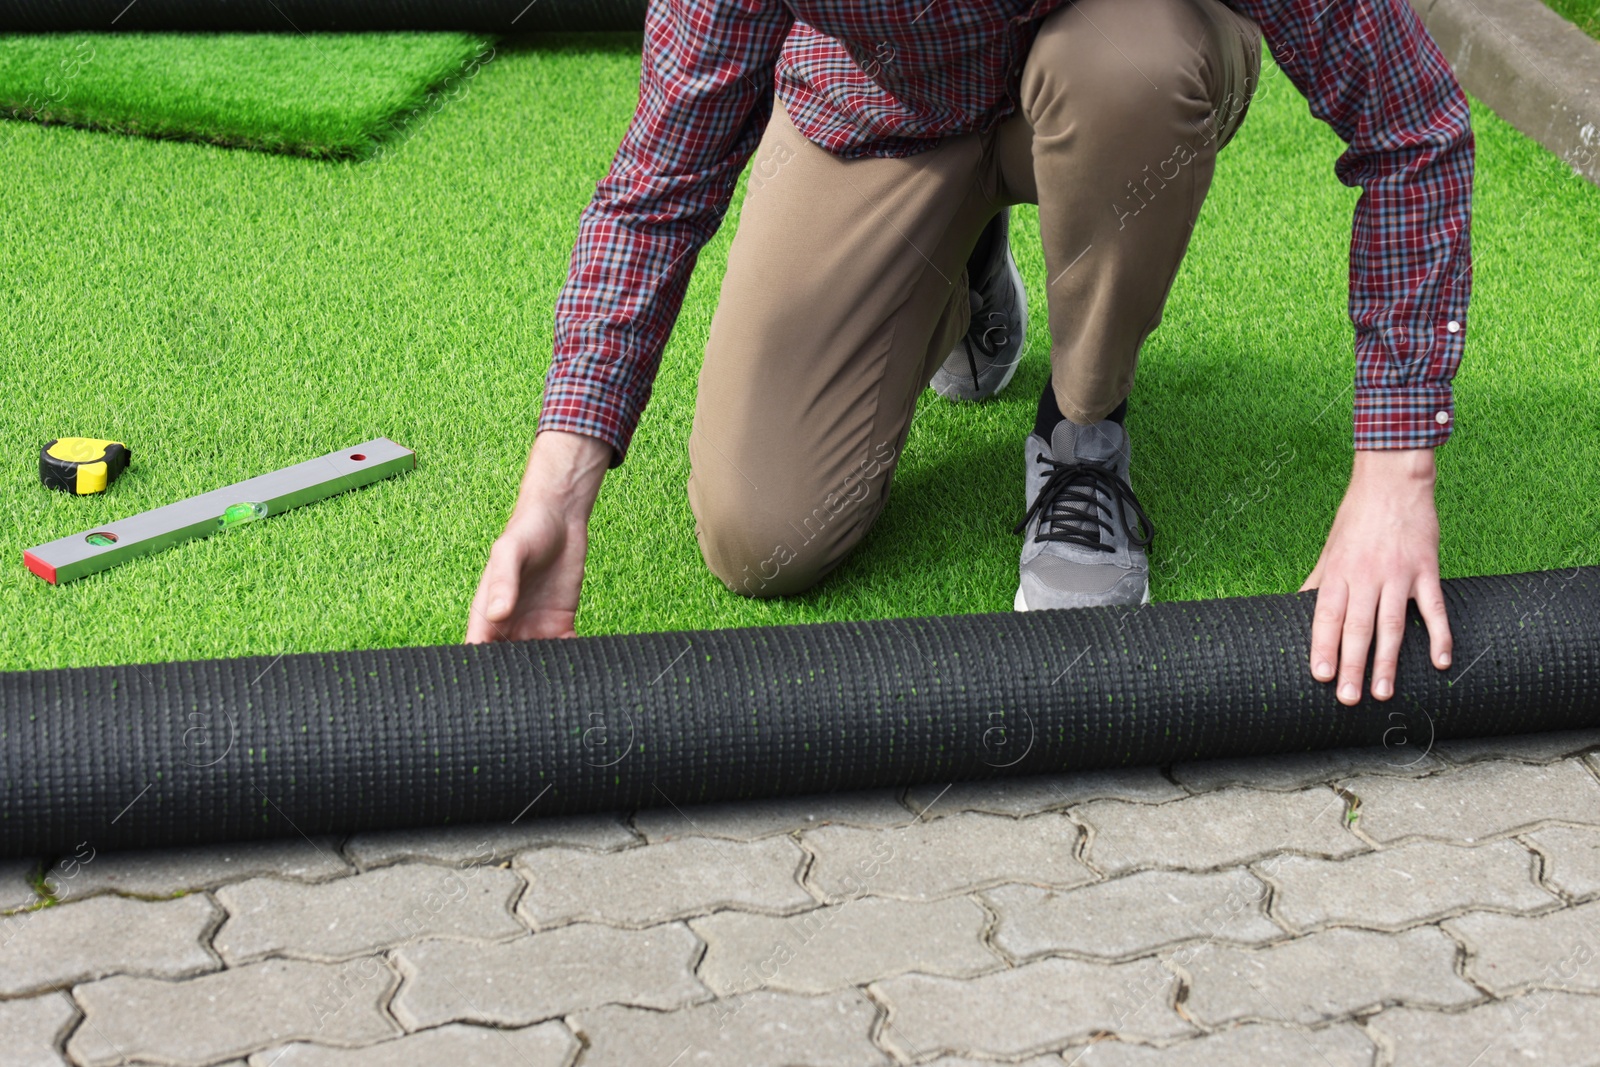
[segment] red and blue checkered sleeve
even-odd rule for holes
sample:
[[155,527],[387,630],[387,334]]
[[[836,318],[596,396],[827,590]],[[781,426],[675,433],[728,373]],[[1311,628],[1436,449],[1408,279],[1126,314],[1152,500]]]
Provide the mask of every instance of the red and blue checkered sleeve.
[[613,445],[612,468],[620,465],[646,404],[699,251],[720,226],[740,173],[757,145],[773,110],[773,68],[793,18],[780,0],[651,0],[647,10],[639,97],[634,116],[609,169],[581,214],[567,279],[554,308],[554,354],[547,376],[538,428],[577,432]]
[[1342,183],[1363,189],[1355,210],[1350,259],[1350,314],[1355,330],[1354,444],[1357,449],[1433,448],[1447,440],[1455,422],[1451,388],[1465,342],[1471,281],[1470,222],[1475,149],[1467,100],[1448,64],[1406,0],[1229,0],[1230,4],[1257,21],[1279,65],[1306,97],[1313,114],[1329,124],[1348,146],[1334,166]]

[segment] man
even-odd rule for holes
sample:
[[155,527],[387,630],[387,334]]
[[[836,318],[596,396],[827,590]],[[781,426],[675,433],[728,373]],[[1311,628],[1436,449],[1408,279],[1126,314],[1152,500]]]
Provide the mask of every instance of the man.
[[605,470],[622,463],[700,247],[715,233],[746,161],[756,158],[706,349],[691,437],[689,497],[705,562],[736,593],[769,597],[803,590],[842,561],[882,510],[918,394],[927,384],[953,400],[983,400],[1010,381],[1026,330],[1026,298],[1006,241],[1009,206],[1036,202],[1046,262],[1051,374],[1025,447],[1028,502],[1015,605],[1020,610],[1146,601],[1150,526],[1132,490],[1124,415],[1140,344],[1156,326],[1222,148],[1242,122],[1258,75],[1262,32],[1287,75],[1348,145],[1335,173],[1365,191],[1356,209],[1349,276],[1356,351],[1355,456],[1349,488],[1306,588],[1319,589],[1309,667],[1346,704],[1358,703],[1374,635],[1373,697],[1390,698],[1408,598],[1427,622],[1434,666],[1447,668],[1452,645],[1438,575],[1433,451],[1452,431],[1451,384],[1463,347],[1470,280],[1469,225],[1473,143],[1464,94],[1405,0],[859,0],[657,0],[648,9],[639,106],[610,170],[583,214],[567,283],[556,306],[555,349],[538,430],[515,510],[492,550],[469,617],[468,641],[572,635],[591,512]]

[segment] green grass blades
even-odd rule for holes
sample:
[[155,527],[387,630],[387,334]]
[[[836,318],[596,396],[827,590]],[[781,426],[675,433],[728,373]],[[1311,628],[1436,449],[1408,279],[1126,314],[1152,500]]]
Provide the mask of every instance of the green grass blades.
[[1600,39],[1600,0],[1545,0],[1547,6],[1582,29],[1592,37]]
[[[505,524],[533,433],[552,342],[552,306],[565,278],[579,217],[626,129],[637,96],[640,37],[597,35],[502,43],[463,95],[374,161],[333,163],[17,123],[0,125],[0,165],[10,193],[0,212],[0,379],[9,384],[0,413],[0,669],[457,642],[489,546]],[[1313,566],[1349,475],[1352,354],[1346,308],[1350,214],[1357,196],[1332,175],[1341,146],[1282,75],[1270,71],[1239,135],[1227,148],[1161,325],[1146,346],[1130,411],[1134,485],[1156,524],[1153,596],[1166,600],[1294,590]],[[601,633],[1009,610],[1016,583],[1024,442],[1046,374],[1047,323],[1035,315],[1022,370],[1000,400],[974,406],[923,396],[887,509],[856,553],[808,595],[764,602],[734,596],[703,567],[685,494],[688,438],[703,347],[738,216],[742,185],[724,226],[703,252],[628,463],[608,475],[593,521],[579,631]],[[1507,572],[1600,561],[1595,506],[1600,454],[1600,263],[1600,191],[1480,107],[1475,288],[1454,440],[1441,452],[1440,502],[1446,575]],[[25,570],[21,549],[381,435],[417,450],[417,471],[55,588]],[[76,499],[38,485],[38,448],[63,434],[129,442],[135,463],[104,495]],[[1014,248],[1037,310],[1046,305],[1035,208],[1014,212]]]
[[457,33],[305,34],[207,34],[107,33],[0,36],[0,115],[161,138],[198,141],[318,157],[367,156],[428,110],[433,97],[454,97],[493,51],[485,38]]

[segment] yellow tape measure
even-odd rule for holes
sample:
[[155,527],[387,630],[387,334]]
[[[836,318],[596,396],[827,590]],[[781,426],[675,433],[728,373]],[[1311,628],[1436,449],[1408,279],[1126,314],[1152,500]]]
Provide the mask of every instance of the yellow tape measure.
[[40,453],[40,480],[45,487],[81,495],[101,492],[128,466],[131,456],[130,450],[121,442],[75,437],[51,440]]

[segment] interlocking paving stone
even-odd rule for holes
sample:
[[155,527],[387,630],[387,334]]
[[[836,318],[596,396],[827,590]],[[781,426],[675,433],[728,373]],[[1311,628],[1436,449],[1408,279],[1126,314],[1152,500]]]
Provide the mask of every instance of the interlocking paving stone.
[[1190,1017],[1210,1028],[1246,1018],[1310,1025],[1347,1016],[1360,1010],[1394,1002],[1443,1008],[1463,1005],[1482,998],[1482,994],[1455,974],[1456,944],[1438,928],[1424,927],[1397,934],[1335,928],[1256,950],[1213,945],[1181,962],[1192,983],[1185,1007]]
[[913,811],[930,819],[962,811],[978,811],[1002,815],[1021,816],[1059,809],[1090,800],[1114,798],[1155,804],[1187,795],[1154,768],[1131,768],[1052,775],[1034,776],[916,787],[908,792],[907,803]]
[[1425,841],[1334,862],[1283,856],[1257,869],[1278,887],[1271,909],[1295,930],[1334,922],[1393,930],[1475,908],[1530,912],[1555,903],[1557,898],[1533,883],[1531,853],[1511,840],[1476,846],[1461,846]]
[[[37,1063],[64,1063],[52,1043],[69,1032],[78,1063],[243,1065],[428,1063],[561,1065],[701,1063],[887,1063],[884,1048],[929,1067],[1314,1063],[1372,1065],[1374,1048],[1348,1015],[1378,1011],[1371,1031],[1396,1047],[1396,1064],[1442,1062],[1428,1027],[1485,1038],[1458,1062],[1535,1062],[1600,1064],[1600,998],[1526,989],[1532,984],[1600,994],[1600,900],[1564,910],[1535,880],[1539,850],[1545,884],[1580,899],[1600,894],[1600,827],[1554,824],[1599,820],[1593,773],[1573,744],[1540,740],[1462,755],[1429,776],[1356,760],[1242,761],[1176,768],[1192,797],[1152,770],[956,786],[919,787],[898,804],[890,792],[639,813],[636,829],[610,815],[553,834],[521,823],[324,842],[325,855],[304,841],[101,856],[50,872],[65,905],[0,919],[0,997],[19,972],[9,954],[30,944],[55,965],[103,952],[80,976],[30,977],[24,996],[80,981],[85,1026],[65,993],[0,1002],[0,1063],[30,1054],[28,1028],[48,1030]],[[1377,851],[1343,828],[1344,803],[1325,787],[1290,793],[1304,775],[1338,779],[1362,798],[1360,829],[1381,841]],[[498,883],[494,924],[450,924],[449,911],[480,904],[456,884]],[[205,912],[172,935],[127,910],[176,907]],[[268,960],[222,972],[204,944],[212,929],[232,962],[281,953],[346,963]],[[1238,852],[1273,889],[1273,916],[1307,934],[1294,940],[1260,911],[1264,887],[1245,869],[1222,870]],[[1073,858],[1081,823],[1090,825],[1089,862],[1114,843],[1107,881]],[[0,901],[26,877],[33,865],[0,864]],[[1024,961],[1009,970],[985,943],[986,913],[972,893],[992,911],[994,946]],[[858,987],[868,984],[892,1015],[874,1047],[875,1006]],[[1484,988],[1512,998],[1509,1016],[1474,1005]],[[270,983],[250,976],[272,965],[313,968]],[[212,892],[154,902],[107,895],[165,896],[185,886]],[[582,1053],[560,1015],[598,1042]],[[1175,967],[1192,982],[1177,1013]],[[196,954],[188,969],[166,970],[181,950]],[[368,954],[401,942],[392,963]],[[302,855],[265,859],[289,843]],[[493,864],[515,849],[514,872]],[[1430,839],[1463,834],[1472,847]],[[232,919],[210,897],[241,910]]]
[[296,1040],[351,1046],[375,1042],[400,1032],[380,1008],[396,979],[393,971],[377,956],[339,964],[273,959],[180,982],[117,976],[75,987],[74,995],[87,1018],[68,1041],[68,1055],[83,1067],[111,1067],[128,1059],[144,1059],[196,1067]]
[[971,979],[956,979],[910,974],[875,983],[872,988],[890,1012],[881,1040],[900,1056],[914,1058],[938,1051],[1010,1059],[1035,1054],[1108,1030],[1135,1039],[1176,1038],[1194,1031],[1171,1007],[1177,990],[1177,976],[1153,959],[1113,965],[1052,958]]
[[457,866],[503,861],[524,850],[541,847],[562,846],[603,851],[638,845],[640,841],[615,814],[540,819],[530,814],[513,822],[377,832],[353,835],[345,844],[343,852],[363,870],[404,861],[425,861]]
[[1467,973],[1500,997],[1531,986],[1600,993],[1600,901],[1538,916],[1524,917],[1475,912],[1445,922],[1443,927],[1459,936],[1469,949]]
[[814,905],[814,899],[797,881],[803,856],[794,839],[782,836],[742,843],[695,837],[607,854],[562,848],[546,848],[519,854],[514,864],[530,883],[518,906],[518,914],[539,928],[577,919],[592,919],[610,923],[643,926],[725,908],[785,913]]
[[428,864],[404,864],[327,882],[307,884],[263,878],[223,887],[216,894],[229,913],[214,941],[217,951],[232,964],[279,953],[334,961],[427,936],[451,936],[489,940],[515,936],[525,929],[509,910],[524,884],[513,871],[491,866],[454,869]]
[[1275,852],[1290,851],[1343,857],[1369,848],[1344,827],[1344,802],[1330,789],[1315,789],[1294,793],[1235,788],[1206,793],[1154,807],[1111,801],[1091,802],[1073,813],[1095,831],[1086,856],[1089,862],[1110,874],[1138,868],[1181,868],[1199,870],[1235,865]]
[[980,942],[988,917],[977,902],[959,897],[928,904],[868,897],[780,918],[725,911],[689,922],[708,947],[699,974],[720,996],[764,987],[803,993],[822,993],[914,970],[922,973],[967,976],[998,968],[1003,962]]
[[1359,774],[1413,775],[1433,772],[1445,766],[1443,762],[1412,744],[1368,747],[1239,759],[1220,759],[1177,764],[1172,769],[1173,776],[1182,786],[1201,792],[1232,786],[1277,790],[1296,790]]
[[1378,1052],[1372,1042],[1354,1025],[1340,1024],[1316,1030],[1300,1027],[1265,1024],[1250,1024],[1184,1041],[1159,1049],[1116,1041],[1104,1041],[1066,1052],[1063,1059],[1077,1067],[1275,1067],[1287,1064],[1301,1064],[1310,1067],[1372,1067]]
[[336,838],[319,838],[314,841],[298,838],[199,848],[181,848],[96,854],[87,862],[62,862],[46,874],[46,881],[58,896],[75,898],[94,893],[109,892],[142,896],[165,897],[269,874],[280,878],[313,881],[349,874],[353,868],[339,855]]
[[676,923],[633,932],[584,922],[494,945],[448,940],[429,940],[397,950],[394,960],[404,979],[391,1009],[407,1030],[416,1030],[455,1020],[505,1026],[523,1026],[589,1007],[616,1003],[670,1010],[711,996],[693,973],[701,944],[687,928]]
[[870,1041],[877,1009],[860,991],[854,989],[818,997],[762,991],[669,1013],[614,1006],[578,1012],[568,1020],[591,1044],[582,1057],[582,1067],[775,1067],[804,1064],[808,1067],[878,1067],[892,1061]]
[[998,916],[993,942],[1015,958],[1026,959],[1057,952],[1113,958],[1132,956],[1180,941],[1198,939],[1253,944],[1287,936],[1263,911],[1268,891],[1263,883],[1244,870],[1204,873],[1149,871],[1062,892],[1023,885],[1004,885],[983,894]]
[[3,1050],[4,1062],[13,1067],[61,1067],[65,1062],[57,1051],[58,1044],[78,1016],[77,1008],[64,992],[21,1000],[0,1001],[0,1046]]
[[1600,827],[1550,827],[1524,835],[1526,839],[1544,856],[1544,880],[1548,884],[1575,897],[1584,898],[1600,892]]
[[1455,740],[1440,742],[1434,747],[1434,753],[1457,764],[1486,759],[1512,759],[1535,763],[1546,763],[1600,747],[1600,730],[1579,730],[1537,734]]
[[1503,760],[1473,764],[1425,778],[1361,777],[1347,780],[1343,785],[1361,799],[1359,828],[1376,841],[1391,842],[1414,836],[1470,843],[1548,821],[1600,823],[1600,782],[1576,759],[1545,765],[1533,765]]
[[817,856],[808,877],[831,901],[865,894],[921,901],[1011,880],[1067,887],[1089,882],[1094,877],[1073,854],[1081,831],[1064,815],[1049,813],[1020,819],[976,813],[961,813],[890,830],[863,830],[845,827],[827,827],[803,833],[802,840]]
[[97,897],[18,914],[0,921],[0,995],[17,996],[122,972],[145,975],[186,976],[219,968],[218,960],[200,943],[221,915],[219,909],[203,895],[156,903],[113,897]]
[[356,1049],[345,1049],[307,1043],[295,1043],[250,1056],[249,1067],[445,1067],[566,1067],[578,1046],[577,1038],[561,1023],[554,1021],[522,1029],[501,1029],[455,1024]]
[[1389,1040],[1395,1048],[1391,1067],[1433,1067],[1437,1065],[1470,1065],[1474,1067],[1523,1067],[1528,1064],[1555,1067],[1589,1067],[1600,1062],[1596,1020],[1600,1018],[1600,999],[1581,994],[1537,991],[1510,1000],[1492,1001],[1461,1013],[1443,1013],[1404,1007],[1385,1010],[1369,1020],[1368,1027]]
[[[989,1059],[975,1059],[957,1056],[944,1056],[927,1062],[920,1067],[997,1067],[997,1061]],[[1066,1063],[1060,1055],[1049,1054],[1030,1058],[1022,1061],[1009,1061],[1004,1067],[1065,1067]]]
[[30,879],[37,867],[37,860],[6,860],[0,862],[0,911],[24,907],[36,901],[37,896]]
[[634,828],[651,843],[698,835],[748,841],[771,835],[832,824],[872,827],[883,827],[907,824],[915,817],[899,802],[893,789],[845,794],[806,796],[692,806],[655,808],[640,811],[633,817]]

